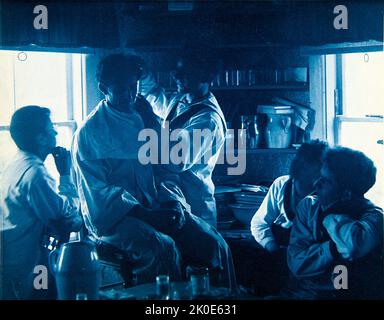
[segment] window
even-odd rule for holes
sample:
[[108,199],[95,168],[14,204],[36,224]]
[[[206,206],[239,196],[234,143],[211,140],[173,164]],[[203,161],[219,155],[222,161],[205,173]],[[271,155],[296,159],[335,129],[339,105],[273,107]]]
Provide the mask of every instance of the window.
[[[15,110],[26,105],[37,105],[49,108],[51,112],[51,117],[58,130],[57,144],[69,148],[73,134],[76,128],[76,122],[82,119],[83,115],[82,90],[82,75],[83,55],[77,54],[42,52],[0,51],[0,92],[0,174],[4,168],[5,164],[11,159],[16,148],[9,134],[9,125],[11,117]],[[48,156],[47,167],[53,176],[57,177],[56,172],[53,168],[53,159]]]
[[335,66],[334,71],[336,76],[334,98],[334,110],[330,113],[334,115],[334,140],[336,144],[348,147],[362,151],[374,161],[377,168],[377,181],[375,185],[365,196],[380,206],[384,206],[384,145],[377,143],[384,138],[384,62],[384,52],[368,52],[366,53],[352,53],[326,57],[328,62],[335,61]]

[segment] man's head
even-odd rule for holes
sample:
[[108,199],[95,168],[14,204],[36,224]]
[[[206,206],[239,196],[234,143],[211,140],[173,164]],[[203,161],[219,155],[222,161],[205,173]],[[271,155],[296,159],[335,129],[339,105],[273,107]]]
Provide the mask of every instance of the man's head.
[[354,199],[363,197],[366,192],[375,184],[376,178],[376,168],[372,160],[370,159],[362,152],[343,147],[336,147],[328,150],[325,154],[323,161],[320,178],[316,181],[315,186],[320,202],[323,206],[328,206],[337,201]]
[[316,140],[310,142],[302,144],[298,150],[296,155],[292,162],[290,169],[290,173],[291,177],[295,180],[295,187],[300,190],[297,190],[301,196],[309,195],[313,191],[313,187],[314,183],[318,178],[320,174],[320,170],[322,165],[322,160],[323,154],[327,147],[327,143]]
[[100,61],[97,68],[96,77],[100,91],[104,94],[106,101],[113,107],[121,111],[129,111],[133,108],[133,104],[137,93],[137,83],[142,73],[142,68],[143,62],[141,58],[135,55],[115,54],[107,56]]
[[179,92],[191,94],[194,98],[198,98],[208,93],[210,84],[213,80],[217,72],[217,65],[213,53],[207,48],[185,48],[179,59],[175,77]]
[[26,106],[17,110],[12,116],[10,126],[10,133],[13,140],[19,149],[36,154],[44,160],[49,153],[51,153],[56,144],[56,137],[57,133],[53,126],[50,117],[50,111],[49,109],[37,106]]

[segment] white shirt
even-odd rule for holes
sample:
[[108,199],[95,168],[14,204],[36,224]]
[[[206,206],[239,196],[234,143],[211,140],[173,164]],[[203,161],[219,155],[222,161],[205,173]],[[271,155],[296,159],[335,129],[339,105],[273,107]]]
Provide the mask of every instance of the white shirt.
[[138,139],[139,133],[144,127],[141,117],[136,113],[127,114],[109,107],[103,99],[76,132],[74,138],[72,146],[72,154],[83,215],[88,229],[96,237],[113,234],[113,229],[128,213],[134,206],[141,204],[150,207],[155,207],[157,203],[173,200],[182,202],[184,198],[179,196],[180,192],[163,185],[157,186],[154,179],[152,165],[139,163],[138,154],[140,145]]
[[288,174],[277,178],[273,183],[270,188],[260,207],[256,212],[251,221],[251,232],[256,241],[257,241],[264,249],[269,242],[276,242],[271,228],[272,223],[284,228],[291,228],[292,223],[287,216],[284,206],[284,192],[290,177]]
[[[144,95],[153,108],[154,113],[164,120],[172,109],[176,106],[175,112],[172,118],[174,119],[188,111],[196,105],[204,105],[208,107],[196,113],[177,128],[182,130],[178,133],[176,141],[190,141],[190,149],[183,153],[180,163],[176,165],[171,162],[165,166],[166,170],[179,175],[179,183],[187,201],[191,208],[191,212],[204,220],[210,224],[216,227],[217,218],[216,205],[214,195],[214,185],[212,179],[212,173],[219,158],[220,152],[224,144],[226,132],[225,118],[215,96],[210,92],[207,97],[189,104],[185,95],[177,94],[168,98],[163,89],[158,87],[151,76],[141,80],[139,86],[140,93]],[[201,139],[204,141],[198,146],[194,145],[193,132],[201,130],[209,130],[212,138]]]
[[1,246],[4,266],[15,275],[19,277],[25,276],[33,270],[40,257],[42,239],[45,228],[49,228],[54,232],[63,232],[78,231],[81,224],[81,218],[78,213],[78,201],[76,191],[68,176],[60,177],[59,194],[57,193],[54,179],[48,173],[41,159],[35,155],[24,151],[19,151],[16,156],[4,171],[0,179],[0,231],[2,239]]

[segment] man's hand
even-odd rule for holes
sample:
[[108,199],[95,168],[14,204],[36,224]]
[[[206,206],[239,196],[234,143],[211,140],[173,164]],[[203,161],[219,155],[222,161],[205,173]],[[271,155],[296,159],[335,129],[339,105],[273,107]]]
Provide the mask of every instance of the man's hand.
[[52,153],[54,158],[55,164],[58,171],[61,176],[68,175],[70,174],[71,163],[71,159],[70,152],[64,148],[62,147],[55,147]]
[[138,82],[138,93],[146,97],[151,91],[152,90],[158,86],[158,85],[153,75],[146,67],[147,66],[143,66],[141,76]]
[[186,220],[183,206],[179,202],[175,201],[171,201],[161,204],[160,208],[153,210],[154,222],[154,227],[160,231],[167,233],[171,233],[180,230],[184,225]]
[[140,219],[154,227],[155,229],[165,233],[175,231],[175,229],[181,229],[185,222],[185,218],[184,211],[181,205],[176,202],[168,203],[166,208],[163,207],[153,210],[145,208],[139,205],[134,208],[131,215],[136,218]]
[[324,219],[322,224],[326,231],[329,235],[334,244],[334,246],[336,249],[340,257],[347,260],[351,261],[353,260],[353,256],[350,250],[346,247],[341,245],[341,243],[336,242],[333,237],[334,230],[338,229],[338,226],[342,223],[343,219],[351,219],[348,215],[344,214],[328,214]]
[[79,232],[81,228],[83,225],[83,221],[82,217],[79,212],[78,214],[77,212],[61,218],[54,220],[49,220],[49,223],[51,230],[52,228],[52,232],[58,235],[68,234],[71,232]]
[[135,103],[135,108],[137,112],[141,117],[146,128],[160,129],[160,124],[158,118],[154,112],[151,105],[150,105],[148,101],[146,101],[144,97],[140,95],[137,95]]
[[185,215],[185,211],[183,206],[182,206],[180,202],[174,201],[172,201],[167,203],[167,208],[173,211],[174,215],[172,218],[173,220],[172,227],[174,227],[177,229],[181,229],[184,225],[186,221]]

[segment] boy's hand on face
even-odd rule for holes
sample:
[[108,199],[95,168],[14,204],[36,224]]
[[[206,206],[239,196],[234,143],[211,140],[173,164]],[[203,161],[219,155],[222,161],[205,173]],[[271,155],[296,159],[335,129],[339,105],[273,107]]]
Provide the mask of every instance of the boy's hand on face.
[[70,174],[71,164],[71,159],[70,152],[64,148],[62,147],[55,147],[53,151],[52,152],[57,170],[61,176],[68,175]]

